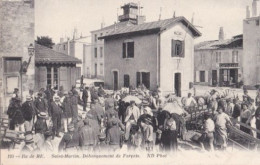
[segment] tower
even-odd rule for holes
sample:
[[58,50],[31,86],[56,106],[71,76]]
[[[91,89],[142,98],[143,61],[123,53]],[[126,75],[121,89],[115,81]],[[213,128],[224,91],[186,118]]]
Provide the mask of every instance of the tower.
[[144,8],[139,5],[135,3],[128,3],[121,7],[123,10],[123,15],[120,15],[118,18],[119,21],[122,22],[129,21],[135,24],[141,24],[145,22],[145,16],[141,16],[141,9]]

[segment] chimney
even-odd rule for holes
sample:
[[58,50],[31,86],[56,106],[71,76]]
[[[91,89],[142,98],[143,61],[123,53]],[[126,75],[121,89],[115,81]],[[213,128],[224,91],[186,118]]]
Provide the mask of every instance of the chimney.
[[248,5],[246,8],[246,18],[250,18],[250,9]]
[[60,38],[60,43],[63,43],[64,42],[64,38]]
[[258,4],[257,0],[253,0],[252,5],[252,17],[256,17],[257,15],[257,2]]
[[219,41],[225,40],[224,39],[224,34],[223,27],[220,27],[219,34]]

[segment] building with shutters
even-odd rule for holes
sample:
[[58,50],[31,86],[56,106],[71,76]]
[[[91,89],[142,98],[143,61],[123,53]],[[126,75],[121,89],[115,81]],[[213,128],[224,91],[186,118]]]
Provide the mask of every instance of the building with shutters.
[[[24,101],[26,93],[28,94],[29,90],[34,88],[35,84],[34,79],[35,73],[34,64],[35,58],[33,50],[29,52],[30,45],[34,43],[35,24],[34,17],[34,0],[18,0],[14,1],[6,0],[1,0],[0,3],[0,68],[0,111],[1,113],[6,111],[15,88],[19,88],[19,97]],[[21,70],[22,66],[24,66],[25,70]]]
[[249,6],[247,6],[247,10],[246,17],[243,21],[243,36],[244,40],[243,44],[243,48],[244,56],[247,58],[244,58],[243,63],[244,85],[260,85],[260,2],[257,0],[253,0],[251,11],[250,10]]
[[80,70],[76,65],[76,64],[80,64],[82,62],[80,60],[74,57],[55,51],[52,49],[36,44],[35,47],[35,89],[38,90],[42,88],[46,88],[47,85],[51,85],[54,89],[58,89],[62,87],[66,91],[70,90],[72,86],[76,84],[76,80],[80,78]]
[[[91,73],[91,77],[97,78],[104,79],[104,73],[105,75],[104,66],[104,40],[102,39],[98,39],[98,38],[108,34],[116,29],[144,23],[145,19],[145,16],[141,15],[141,11],[142,7],[136,3],[126,3],[128,4],[124,4],[121,8],[123,9],[123,14],[118,17],[118,23],[117,21],[114,25],[106,26],[105,28],[104,23],[101,23],[101,27],[100,29],[91,31],[91,45],[86,45],[85,48],[85,52],[89,52],[89,48],[91,52],[91,56],[86,59],[90,59],[91,63],[88,64],[87,68],[84,69],[88,70],[86,71]],[[88,62],[87,60],[86,63]]]
[[194,39],[202,35],[185,17],[178,17],[174,18],[124,27],[115,29],[99,38],[104,40],[104,48],[105,86],[109,89],[117,90],[122,88],[131,86],[135,87],[143,83],[149,90],[154,90],[159,86],[165,94],[174,92],[179,96],[184,96],[189,92],[190,84],[194,79]]
[[223,28],[220,28],[219,36],[219,40],[206,41],[196,44],[195,47],[194,69],[195,73],[195,84],[205,85],[220,86],[238,86],[238,83],[242,80],[243,76],[242,72],[243,70],[242,64],[243,60],[243,35],[237,35],[230,39],[224,39],[224,35]]

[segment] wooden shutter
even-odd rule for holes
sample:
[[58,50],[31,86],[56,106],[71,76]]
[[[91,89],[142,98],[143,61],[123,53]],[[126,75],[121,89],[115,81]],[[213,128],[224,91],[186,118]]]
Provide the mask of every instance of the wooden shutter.
[[128,58],[134,58],[134,42],[128,42],[127,45],[127,52]]
[[62,86],[65,91],[68,91],[69,89],[67,78],[67,67],[60,67],[59,70],[59,85]]
[[208,71],[205,71],[205,82],[208,82]]
[[183,41],[181,41],[181,43],[182,47],[181,45],[182,50],[181,57],[185,57],[185,42]]
[[175,55],[175,49],[176,41],[172,39],[171,42],[171,56],[174,57]]
[[137,88],[139,84],[140,86],[141,81],[141,77],[139,76],[141,76],[140,72],[137,72],[136,75],[136,86]]
[[123,43],[123,48],[122,46],[123,51],[122,49],[123,57],[124,58],[126,58],[126,43]]
[[199,71],[196,71],[196,82],[200,82]]

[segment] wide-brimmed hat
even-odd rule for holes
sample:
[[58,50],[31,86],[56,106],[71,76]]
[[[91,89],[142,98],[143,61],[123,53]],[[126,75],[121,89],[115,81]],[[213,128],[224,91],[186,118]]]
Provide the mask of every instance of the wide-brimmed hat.
[[29,95],[26,95],[26,101],[31,101],[32,99],[33,98]]
[[143,100],[142,103],[144,105],[149,105],[150,104],[148,100]]
[[74,131],[74,129],[75,129],[73,124],[69,124],[68,127],[69,132],[70,131]]
[[40,112],[38,115],[38,117],[46,119],[48,118],[48,116],[46,112]]
[[31,134],[27,134],[25,137],[25,143],[28,144],[33,143],[34,142],[33,137],[34,136],[30,133]]
[[56,94],[53,98],[55,99],[53,100],[60,100],[60,97],[57,95]]

